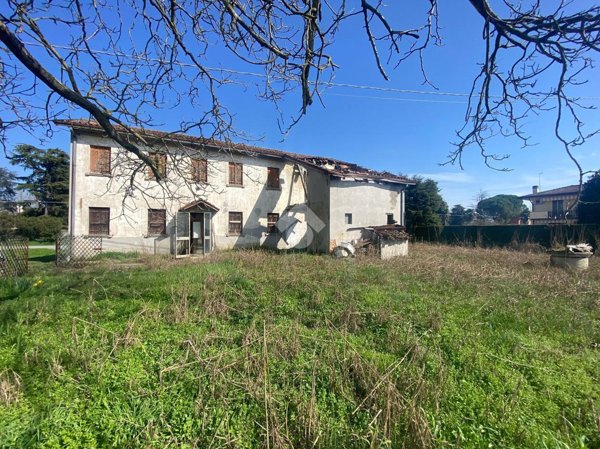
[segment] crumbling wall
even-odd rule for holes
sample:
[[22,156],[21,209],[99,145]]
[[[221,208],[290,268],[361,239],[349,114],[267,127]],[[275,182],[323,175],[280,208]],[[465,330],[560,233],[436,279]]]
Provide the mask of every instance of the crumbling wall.
[[408,256],[408,240],[380,240],[380,256],[383,260],[392,258],[397,257]]

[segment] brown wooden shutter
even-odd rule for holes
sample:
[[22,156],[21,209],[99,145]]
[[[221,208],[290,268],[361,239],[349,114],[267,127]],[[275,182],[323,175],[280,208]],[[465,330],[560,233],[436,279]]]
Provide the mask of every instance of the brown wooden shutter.
[[110,227],[109,225],[110,221],[110,208],[101,208],[89,207],[89,235],[109,235]]
[[195,182],[202,182],[206,183],[208,180],[208,164],[206,159],[192,159],[192,180]]
[[148,209],[148,235],[161,235],[166,234],[166,210],[162,209]]
[[267,187],[276,189],[280,188],[279,172],[279,168],[272,167],[268,167],[267,186]]
[[110,174],[111,170],[111,151],[110,147],[90,146],[90,172],[98,174]]
[[234,185],[243,185],[243,165],[240,163],[229,162],[229,184]]
[[[155,166],[158,172],[162,177],[166,177],[166,155],[161,153],[151,152],[148,156]],[[151,168],[149,165],[147,168],[147,177],[151,179],[155,178]]]

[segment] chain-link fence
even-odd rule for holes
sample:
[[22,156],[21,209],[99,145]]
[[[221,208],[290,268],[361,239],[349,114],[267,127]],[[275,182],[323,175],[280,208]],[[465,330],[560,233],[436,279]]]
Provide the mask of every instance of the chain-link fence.
[[29,247],[28,240],[26,239],[15,237],[4,237],[0,239],[0,277],[14,277],[24,275],[28,270],[28,255]]
[[102,237],[76,236],[65,235],[56,239],[56,264],[60,266],[66,266],[83,265],[98,260],[102,253]]

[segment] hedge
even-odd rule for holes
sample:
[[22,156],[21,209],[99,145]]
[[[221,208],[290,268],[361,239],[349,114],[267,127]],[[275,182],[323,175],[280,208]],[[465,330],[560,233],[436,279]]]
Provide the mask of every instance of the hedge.
[[34,240],[53,240],[60,234],[63,228],[63,221],[60,217],[46,216],[42,216],[32,217],[2,213],[0,216],[0,235],[15,235]]
[[518,247],[530,244],[536,244],[546,248],[568,244],[581,243],[589,243],[597,250],[600,246],[600,225],[568,225],[555,224],[551,225],[519,225],[459,226],[439,226],[417,227],[413,230],[413,235],[416,241],[434,242],[447,244],[486,247]]

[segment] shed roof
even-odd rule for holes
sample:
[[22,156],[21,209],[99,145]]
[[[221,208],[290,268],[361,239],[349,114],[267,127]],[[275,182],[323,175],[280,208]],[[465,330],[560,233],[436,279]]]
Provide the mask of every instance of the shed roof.
[[[274,157],[283,158],[316,167],[336,177],[343,178],[368,179],[378,181],[411,185],[415,183],[408,178],[385,171],[378,171],[363,167],[356,164],[322,156],[314,156],[260,147],[239,143],[234,143],[177,133],[168,132],[116,125],[115,129],[119,132],[135,136],[136,134],[143,138],[153,139],[163,141],[170,141],[187,144],[213,147],[218,149],[243,153],[255,156]],[[103,129],[99,123],[93,120],[79,119],[70,119],[66,120],[54,120],[55,124],[69,127],[74,130],[80,130],[97,133],[104,133]]]

